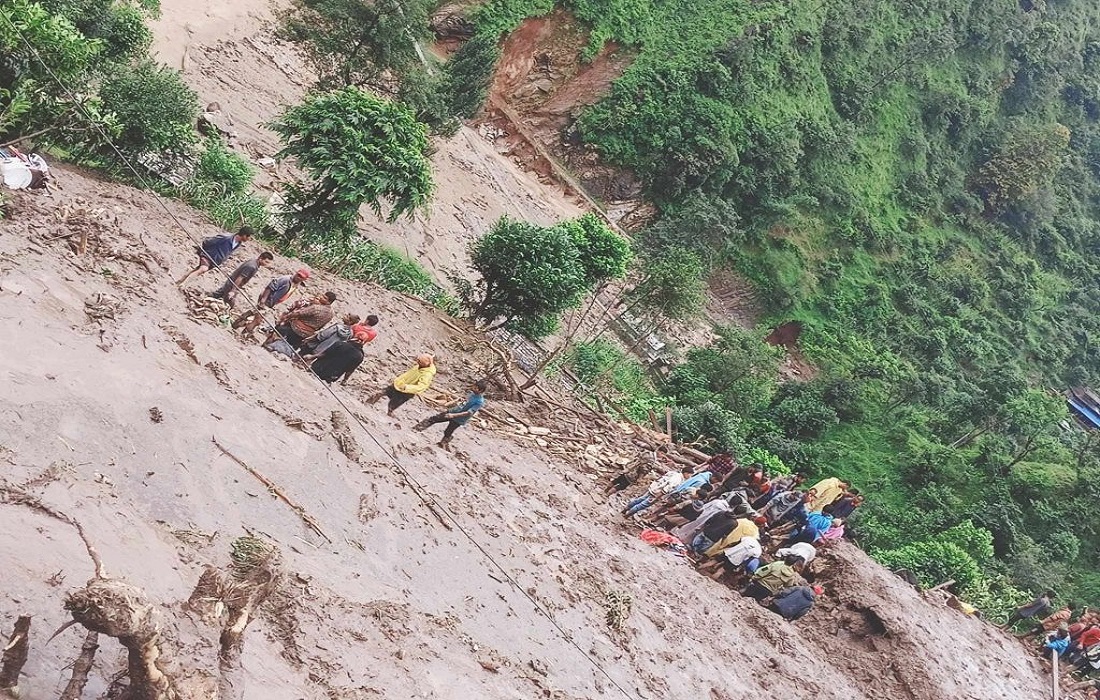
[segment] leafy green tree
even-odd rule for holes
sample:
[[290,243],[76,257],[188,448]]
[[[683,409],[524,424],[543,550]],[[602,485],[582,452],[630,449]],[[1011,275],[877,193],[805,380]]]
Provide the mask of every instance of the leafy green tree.
[[103,82],[99,92],[105,109],[114,115],[119,129],[116,144],[124,151],[135,154],[151,152],[179,154],[188,150],[197,140],[195,126],[199,111],[197,95],[183,80],[178,72],[150,61],[142,61],[134,66],[121,69]]
[[637,234],[638,247],[648,255],[680,249],[696,254],[708,269],[724,262],[732,247],[742,242],[746,234],[741,227],[739,214],[731,202],[694,191],[674,210]]
[[677,439],[683,442],[702,443],[715,450],[739,452],[744,443],[744,428],[741,420],[735,413],[712,402],[705,402],[694,406],[678,407],[673,412],[673,425]]
[[279,37],[298,44],[318,78],[318,89],[329,90],[353,86],[389,90],[409,73],[419,70],[421,61],[417,42],[427,43],[430,36],[427,19],[434,4],[428,0],[377,1],[355,0],[292,0],[290,6],[280,14]]
[[591,289],[625,276],[632,258],[630,246],[625,238],[611,230],[602,219],[591,213],[587,213],[575,219],[568,220],[562,223],[569,233],[578,251],[583,272],[585,286]]
[[966,592],[979,584],[983,579],[981,568],[976,560],[956,544],[937,539],[910,544],[891,550],[882,551],[875,554],[875,558],[884,565],[892,569],[906,569],[913,573],[925,588],[932,587],[953,579],[960,590]]
[[[24,0],[11,0],[0,5],[0,121],[0,137],[37,128],[57,129],[61,115],[76,112],[65,93],[54,84],[44,66],[37,60],[36,52],[64,84],[76,88],[86,85],[86,75],[102,49],[102,44],[83,35],[66,17],[51,14],[39,4]],[[22,37],[36,50],[29,49]]]
[[429,157],[430,147],[426,129],[406,107],[354,87],[308,96],[304,102],[285,111],[271,126],[283,138],[284,148],[277,154],[280,159],[294,158],[299,166],[313,180],[288,187],[287,201],[293,210],[286,216],[288,235],[295,236],[311,226],[333,226],[337,240],[354,234],[354,224],[361,206],[367,205],[378,215],[391,222],[426,205],[434,189]]
[[542,317],[557,314],[576,304],[584,290],[584,276],[578,251],[567,230],[561,226],[547,227],[504,217],[494,224],[490,231],[473,243],[470,250],[471,265],[481,278],[478,298],[471,298],[473,319],[502,326],[517,318]]
[[1016,442],[1016,453],[1006,467],[1010,468],[1030,455],[1039,447],[1043,438],[1049,436],[1057,424],[1069,416],[1063,398],[1038,389],[1029,389],[1010,400],[1006,405],[1004,411],[1006,432]]
[[699,315],[704,302],[706,285],[704,265],[698,255],[684,248],[676,247],[643,256],[640,263],[641,280],[622,296],[627,305],[627,312],[636,309],[665,318],[675,320],[683,320]]
[[975,186],[991,211],[1000,212],[1008,205],[1029,195],[1052,180],[1064,163],[1070,140],[1070,131],[1065,125],[1055,123],[1042,125],[1019,125],[1009,131],[997,150],[992,153],[979,169],[975,181]]
[[498,38],[480,32],[465,42],[448,61],[443,71],[446,77],[445,88],[451,114],[457,118],[470,119],[476,116],[486,101],[490,85],[501,54]]

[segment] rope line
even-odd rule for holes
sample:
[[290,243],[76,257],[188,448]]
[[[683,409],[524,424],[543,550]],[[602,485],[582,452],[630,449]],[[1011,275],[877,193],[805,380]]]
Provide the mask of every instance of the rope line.
[[[635,696],[614,679],[606,669],[574,639],[571,633],[561,626],[547,609],[526,590],[509,570],[492,555],[485,548],[442,503],[426,491],[420,481],[402,465],[396,454],[386,447],[333,389],[310,370],[310,375],[330,394],[343,411],[355,421],[375,446],[385,454],[402,475],[407,483],[411,483],[417,496],[426,507],[438,509],[455,527],[507,581],[529,601],[536,611],[546,618],[564,640],[575,649],[606,679],[625,697],[633,699]],[[165,202],[163,197],[150,186],[147,180],[115,144],[101,126],[88,112],[71,89],[63,83],[20,29],[3,11],[0,15],[42,66],[58,86],[89,121],[100,136],[146,191],[152,194],[157,203],[181,231],[197,246],[201,246],[201,239],[192,234]],[[249,300],[252,306],[283,340],[288,340],[269,319],[258,302]],[[218,265],[213,267],[229,281],[232,275]]]

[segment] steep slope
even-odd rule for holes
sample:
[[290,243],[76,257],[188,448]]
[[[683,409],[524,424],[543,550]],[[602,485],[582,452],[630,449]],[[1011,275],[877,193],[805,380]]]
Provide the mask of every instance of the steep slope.
[[[1037,663],[1012,641],[981,623],[931,603],[847,545],[823,558],[828,597],[808,618],[792,626],[695,573],[681,560],[644,546],[592,493],[592,478],[546,452],[501,436],[480,422],[459,434],[454,455],[441,452],[408,427],[430,408],[410,403],[395,422],[362,398],[424,348],[439,353],[437,388],[456,392],[490,363],[463,350],[472,344],[429,308],[383,290],[316,275],[313,289],[335,289],[340,310],[379,312],[385,323],[360,375],[339,394],[386,450],[452,512],[477,545],[433,516],[364,431],[351,430],[361,455],[354,463],[341,451],[330,425],[338,406],[315,380],[220,327],[190,318],[185,300],[166,280],[191,263],[191,247],[149,195],[60,168],[57,196],[15,196],[16,219],[0,228],[0,306],[5,332],[0,340],[0,417],[6,486],[18,485],[82,523],[110,574],[144,587],[166,621],[166,660],[190,676],[188,687],[207,688],[216,674],[217,631],[181,610],[205,563],[224,563],[230,540],[247,531],[279,545],[289,581],[248,632],[244,655],[243,697],[287,698],[623,697],[486,560],[483,550],[501,563],[630,697],[912,698],[919,700],[1041,697],[1045,681]],[[69,630],[46,648],[43,638],[64,621],[61,595],[93,574],[72,528],[15,505],[0,502],[0,558],[5,574],[0,593],[0,618],[6,628],[17,613],[35,615],[25,697],[46,697],[63,683],[81,636]],[[301,505],[331,542],[313,533],[291,509],[210,442],[212,437]],[[602,604],[608,589],[629,592],[635,603],[621,633],[606,627]],[[89,687],[93,697],[120,665],[113,642],[104,641]],[[169,208],[196,237],[217,233],[181,205]],[[296,262],[277,258],[275,272],[296,268]]]

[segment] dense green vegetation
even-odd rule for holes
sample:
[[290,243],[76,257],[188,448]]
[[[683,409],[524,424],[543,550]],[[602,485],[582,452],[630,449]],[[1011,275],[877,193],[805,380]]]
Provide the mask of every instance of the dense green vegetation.
[[[1004,586],[1003,573],[1022,589],[1047,586],[1100,603],[1097,569],[1100,455],[1079,430],[1060,430],[1064,403],[1045,392],[1100,380],[1100,301],[1094,293],[1100,276],[1100,6],[1083,0],[793,0],[754,2],[747,0],[562,0],[590,29],[589,57],[611,40],[632,48],[637,58],[604,99],[579,116],[578,131],[609,160],[637,171],[672,226],[641,236],[642,254],[719,232],[718,259],[701,263],[735,268],[754,284],[766,308],[763,328],[791,320],[802,323],[801,349],[823,374],[810,383],[778,384],[761,372],[731,383],[707,367],[759,355],[725,333],[715,348],[690,353],[665,390],[694,425],[710,425],[716,441],[766,449],[794,467],[849,478],[873,494],[856,527],[862,543],[888,562],[967,554],[985,576],[970,586],[972,598],[996,606],[1016,594]],[[553,3],[533,0],[489,0],[472,15],[487,35],[512,30],[524,16],[547,13]],[[993,559],[937,534],[969,521],[992,535]]]

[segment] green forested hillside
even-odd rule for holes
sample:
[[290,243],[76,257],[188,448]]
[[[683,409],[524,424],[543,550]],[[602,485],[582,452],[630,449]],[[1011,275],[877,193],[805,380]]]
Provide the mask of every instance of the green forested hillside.
[[[660,245],[701,218],[725,219],[722,261],[753,281],[767,307],[767,326],[794,319],[803,323],[802,349],[822,370],[821,378],[806,384],[779,386],[765,370],[774,360],[733,329],[713,348],[692,352],[663,391],[680,406],[680,424],[743,447],[768,450],[794,467],[847,477],[872,495],[857,527],[863,543],[891,563],[966,551],[986,575],[971,587],[971,598],[995,606],[1018,594],[1004,585],[1006,573],[1020,589],[1050,585],[1100,604],[1100,574],[1096,574],[1100,485],[1100,453],[1082,431],[1060,427],[1066,411],[1054,391],[1099,381],[1100,275],[1100,4],[1077,0],[566,0],[563,5],[591,27],[590,57],[611,39],[637,53],[635,61],[603,100],[580,115],[578,130],[609,162],[635,169],[664,213],[661,235],[642,235],[640,245]],[[490,0],[473,15],[484,32],[507,31],[524,17],[552,10],[547,0]],[[968,520],[990,532],[997,560],[986,557],[988,535],[965,524]]]

